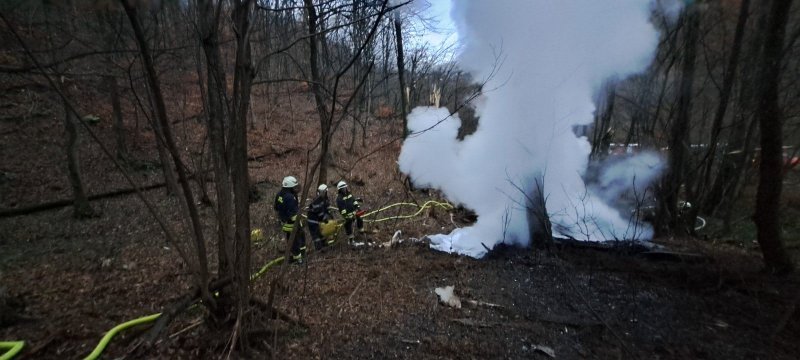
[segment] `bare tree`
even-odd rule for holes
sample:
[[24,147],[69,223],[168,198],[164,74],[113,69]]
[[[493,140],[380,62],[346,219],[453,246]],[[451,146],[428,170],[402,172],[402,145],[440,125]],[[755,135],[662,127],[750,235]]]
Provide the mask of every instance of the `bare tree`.
[[[737,21],[734,38],[726,67],[724,73],[722,87],[719,100],[713,121],[707,154],[706,165],[702,177],[702,194],[710,185],[710,180],[713,166],[718,148],[718,144],[723,123],[729,103],[733,87],[740,56],[747,21],[750,9],[750,0],[742,0]],[[704,210],[708,213],[712,212],[714,207],[719,200],[705,195],[702,203]]]
[[662,181],[660,197],[660,210],[662,223],[658,226],[660,230],[677,228],[678,222],[678,203],[681,187],[684,181],[684,169],[687,157],[689,128],[692,112],[692,102],[696,55],[696,47],[698,39],[699,13],[699,7],[695,4],[691,4],[686,7],[682,16],[683,25],[685,29],[684,38],[684,56],[682,64],[682,73],[678,97],[678,112],[672,126],[669,144],[670,153],[668,170]]
[[401,108],[400,112],[402,120],[403,137],[407,137],[408,133],[407,119],[408,103],[408,92],[405,80],[405,70],[403,46],[402,21],[399,13],[394,13],[394,24],[396,44],[398,75],[401,102],[400,107]]
[[124,8],[134,32],[136,42],[139,47],[143,64],[146,74],[148,87],[152,93],[152,97],[155,107],[155,120],[161,131],[160,140],[164,142],[175,166],[184,199],[183,204],[190,222],[196,251],[197,284],[204,302],[209,308],[214,309],[216,302],[209,292],[208,258],[205,241],[197,208],[187,175],[187,170],[181,158],[173,136],[160,83],[148,42],[145,38],[139,19],[138,9],[129,0],[120,0]]
[[330,143],[330,137],[331,125],[329,112],[324,97],[322,85],[323,80],[319,68],[319,46],[318,48],[319,37],[324,35],[318,34],[318,17],[316,8],[312,0],[304,0],[306,12],[308,31],[309,59],[311,78],[311,87],[315,102],[320,123],[321,141],[320,147],[321,155],[321,162],[319,168],[318,183],[327,183],[328,154]]
[[[218,228],[218,255],[219,269],[217,273],[232,277],[233,271],[230,264],[233,253],[232,245],[234,237],[233,208],[226,140],[227,84],[225,72],[223,68],[219,45],[220,22],[223,15],[223,2],[201,1],[198,3],[199,31],[199,37],[205,54],[206,62],[207,97],[206,104],[208,137],[210,145],[213,169],[215,177],[216,200]],[[232,306],[224,300],[221,303],[221,308]],[[225,310],[220,309],[220,316],[224,316]]]
[[[735,81],[738,77],[741,84],[739,91],[741,94],[750,82],[747,73],[737,76],[736,69],[740,61],[750,10],[750,0],[743,0],[740,6],[731,52],[723,77],[723,83],[720,93],[720,100],[717,107],[712,128],[712,133],[708,155],[708,160],[703,177],[703,181],[706,188],[702,212],[713,215],[720,203],[726,200],[724,188],[726,183],[730,182],[731,172],[735,170],[732,160],[732,156],[728,154],[731,150],[735,150],[741,148],[741,143],[734,139],[744,137],[736,135],[748,127],[746,123],[739,123],[728,137],[726,146],[720,146],[720,142],[724,141],[721,137],[724,119],[731,101]],[[717,155],[720,151],[722,156],[719,160],[718,171],[714,175],[712,169]],[[734,116],[733,125],[745,118],[741,112],[737,112]],[[752,59],[759,53],[755,51],[745,51],[745,55],[750,55]],[[745,100],[741,97],[734,105],[741,108],[741,102]],[[751,61],[745,57],[743,67],[749,65]]]
[[[232,264],[234,271],[233,275],[234,297],[236,305],[236,330],[249,328],[248,310],[250,302],[250,250],[249,176],[247,164],[247,117],[249,112],[252,81],[254,74],[252,61],[250,21],[254,0],[236,0],[232,11],[233,27],[236,39],[236,51],[232,102],[233,112],[232,123],[229,141],[231,154],[230,174],[232,178],[235,218],[235,227]],[[238,343],[242,351],[247,353],[248,349],[247,335],[245,331],[234,331],[234,334],[239,334]]]
[[80,168],[78,150],[79,141],[78,130],[73,119],[73,115],[69,110],[68,105],[65,101],[64,106],[65,111],[64,116],[64,123],[66,134],[67,169],[73,196],[73,201],[74,209],[73,216],[76,218],[84,218],[94,216],[95,212],[90,205],[83,184],[80,173]]
[[604,87],[605,94],[605,98],[603,110],[599,111],[595,114],[596,118],[595,120],[596,124],[594,130],[591,156],[595,158],[603,158],[608,151],[611,140],[614,132],[611,126],[611,120],[614,113],[614,107],[616,99],[616,80],[607,81]]
[[779,104],[779,91],[784,42],[791,0],[774,0],[771,4],[764,42],[764,50],[759,71],[761,84],[758,93],[757,117],[761,128],[761,158],[759,170],[759,180],[755,211],[753,219],[757,227],[757,238],[763,254],[766,267],[771,271],[781,273],[790,271],[793,267],[792,261],[785,248],[781,238],[780,215],[780,199],[783,179],[782,172],[783,163],[782,158],[782,111]]

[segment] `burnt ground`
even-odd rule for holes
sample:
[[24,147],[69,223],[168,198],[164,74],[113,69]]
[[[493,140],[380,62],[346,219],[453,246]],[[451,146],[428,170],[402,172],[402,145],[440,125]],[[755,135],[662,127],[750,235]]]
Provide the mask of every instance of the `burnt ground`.
[[[392,248],[349,248],[342,243],[323,253],[311,253],[305,266],[285,265],[285,279],[276,290],[277,307],[303,324],[295,325],[255,319],[254,348],[264,350],[268,344],[282,358],[548,358],[535,346],[549,346],[559,358],[657,358],[668,359],[795,358],[799,352],[800,315],[785,317],[800,289],[797,275],[783,278],[760,273],[760,261],[754,253],[687,240],[670,242],[671,247],[697,252],[709,249],[707,262],[654,261],[627,251],[566,247],[543,253],[514,248],[502,249],[486,259],[478,260],[431,251],[425,244],[407,241]],[[26,339],[28,348],[21,358],[79,358],[89,353],[104,332],[120,322],[157,312],[188,289],[189,276],[146,218],[139,218],[135,206],[120,218],[73,221],[68,209],[0,221],[4,232],[23,243],[3,245],[2,283],[22,306],[20,313],[30,318],[0,330],[0,339]],[[198,322],[205,314],[196,308],[186,312],[173,323],[161,343],[147,355],[153,358],[215,358],[223,356],[227,339]],[[141,330],[131,330],[116,338],[107,351],[110,359],[125,354]],[[433,289],[450,285],[463,300],[463,308],[455,309],[439,303]],[[271,240],[255,246],[254,263],[262,264],[280,253],[282,246]],[[279,267],[254,284],[254,296],[265,300]],[[129,199],[105,200],[101,207],[107,214],[132,205]],[[423,217],[414,222],[438,224],[435,218]],[[468,299],[497,305],[469,305]],[[389,239],[384,228],[373,237]],[[168,201],[158,204],[165,210],[175,205]],[[49,221],[72,226],[45,226]]]
[[[432,252],[424,246],[404,246],[398,249],[358,252],[346,251],[322,256],[308,265],[308,294],[300,299],[297,312],[309,325],[309,333],[288,343],[286,352],[293,358],[546,358],[534,346],[550,346],[559,358],[765,358],[772,354],[777,358],[794,358],[798,352],[796,318],[775,340],[775,347],[769,346],[775,325],[787,308],[787,295],[796,293],[798,286],[757,276],[746,280],[728,273],[718,265],[659,264],[618,253],[598,253],[592,250],[565,249],[539,256],[513,248],[486,260],[475,260]],[[453,284],[461,298],[493,303],[501,307],[469,306],[457,309],[438,304],[433,288]],[[298,274],[306,269],[294,269]]]
[[[565,247],[546,252],[507,248],[482,261],[435,252],[408,239],[465,225],[439,210],[411,220],[381,223],[372,239],[387,242],[398,228],[407,241],[394,248],[350,249],[342,244],[324,253],[311,253],[307,265],[276,268],[254,284],[253,295],[265,301],[276,275],[283,270],[285,277],[276,288],[276,307],[303,325],[254,318],[253,358],[264,358],[269,346],[279,358],[549,358],[538,346],[550,348],[561,359],[625,358],[796,359],[800,353],[800,312],[794,310],[800,288],[799,276],[778,277],[761,273],[761,260],[747,216],[753,198],[748,198],[735,218],[733,236],[723,237],[710,231],[699,238],[656,239],[670,249],[703,255],[686,261],[658,261],[623,250]],[[92,202],[101,217],[75,221],[68,207],[21,216],[0,218],[0,282],[15,316],[0,329],[0,341],[24,339],[27,346],[19,358],[69,359],[85,357],[108,329],[122,322],[162,310],[189,289],[190,274],[135,196],[121,196]],[[1,94],[5,116],[0,122],[0,204],[3,209],[13,209],[70,197],[65,173],[60,105],[46,93],[16,90]],[[279,180],[288,173],[303,174],[306,147],[313,142],[316,126],[310,94],[293,92],[275,113],[256,107],[256,122],[250,132],[251,182],[258,184],[262,198],[250,206],[254,226],[264,228],[270,239],[253,245],[253,270],[283,252],[270,202]],[[375,122],[363,135],[358,128],[354,151],[346,150],[352,133],[347,123],[337,135],[331,179],[347,179],[372,209],[400,201],[423,201],[437,194],[405,191],[394,163],[400,146],[390,136],[399,133],[396,124]],[[227,339],[201,321],[205,315],[201,307],[182,312],[147,358],[224,358]],[[118,173],[84,135],[81,167],[90,195],[128,187]],[[126,113],[132,159],[146,163],[156,160],[152,132],[144,122],[134,127],[130,108]],[[173,117],[185,119],[174,124],[180,146],[195,149],[202,141],[202,127],[196,123],[197,109],[171,107]],[[168,223],[180,233],[184,227],[177,202],[158,189],[146,192]],[[86,90],[86,103],[100,104],[84,109],[102,118],[95,127],[108,146],[114,146],[107,106],[101,96]],[[796,229],[800,203],[800,181],[787,182],[785,229]],[[124,357],[144,329],[138,328],[121,333],[108,347],[105,358]],[[460,310],[439,303],[433,289],[450,285],[465,302]],[[136,181],[144,185],[160,182],[159,167],[131,167]],[[200,207],[213,263],[213,209]],[[797,231],[785,233],[791,249],[798,250]],[[497,305],[469,305],[468,299]],[[198,160],[187,155],[186,163],[196,166]]]

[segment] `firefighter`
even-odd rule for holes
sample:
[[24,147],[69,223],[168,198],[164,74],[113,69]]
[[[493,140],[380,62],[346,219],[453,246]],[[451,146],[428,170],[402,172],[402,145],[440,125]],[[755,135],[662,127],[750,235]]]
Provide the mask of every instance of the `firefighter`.
[[323,238],[320,226],[332,218],[329,209],[330,204],[327,191],[328,187],[326,184],[320,184],[317,190],[317,195],[310,205],[308,206],[307,219],[308,217],[309,230],[316,250],[320,250],[325,246],[334,244],[332,239],[326,243]]
[[282,182],[282,188],[275,197],[274,203],[274,207],[282,224],[282,231],[285,233],[288,240],[294,228],[295,224],[300,227],[297,232],[294,241],[291,246],[291,251],[292,255],[291,262],[302,263],[305,250],[305,238],[302,223],[299,218],[299,203],[297,198],[298,182],[294,176],[286,176]]
[[355,222],[358,229],[359,233],[363,234],[363,220],[359,211],[361,199],[359,198],[355,198],[349,190],[348,186],[344,181],[340,181],[337,185],[338,192],[337,199],[337,206],[341,213],[341,214],[345,221],[344,225],[346,233],[348,237],[348,242],[352,245],[354,239],[353,228],[353,222]]

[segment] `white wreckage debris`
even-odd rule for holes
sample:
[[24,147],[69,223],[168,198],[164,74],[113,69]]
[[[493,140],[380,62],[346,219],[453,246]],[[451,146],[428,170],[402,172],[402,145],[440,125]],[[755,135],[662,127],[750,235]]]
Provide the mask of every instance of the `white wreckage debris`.
[[475,236],[475,228],[458,228],[453,230],[450,234],[441,234],[429,235],[426,237],[430,242],[430,248],[447,253],[454,253],[480,259],[488,253],[488,248],[483,243],[465,240]]
[[451,307],[459,309],[461,308],[461,301],[459,297],[454,294],[454,286],[448,286],[441,288],[435,288],[435,292],[439,297],[440,302]]
[[435,288],[434,291],[439,297],[440,302],[446,305],[457,308],[461,308],[462,301],[467,304],[477,307],[481,306],[485,307],[494,308],[503,308],[503,306],[498,304],[478,300],[468,299],[462,299],[454,294],[454,286],[448,286],[444,287]]
[[419,243],[423,241],[416,238],[401,239],[402,232],[399,230],[397,230],[389,241],[380,243],[372,242],[355,242],[351,243],[351,247],[371,247],[390,248],[394,247],[399,244],[406,242],[415,243]]

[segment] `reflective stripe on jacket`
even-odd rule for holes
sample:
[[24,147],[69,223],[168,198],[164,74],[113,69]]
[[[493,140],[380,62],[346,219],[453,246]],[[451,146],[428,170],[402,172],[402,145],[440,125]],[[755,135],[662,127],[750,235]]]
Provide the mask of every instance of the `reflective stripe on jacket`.
[[359,209],[359,204],[353,194],[348,192],[347,194],[338,193],[337,198],[337,205],[343,217],[347,219],[351,219],[355,216],[355,212]]
[[274,208],[278,214],[278,217],[282,223],[290,225],[297,220],[297,215],[299,212],[298,202],[296,196],[290,188],[282,188],[280,192],[276,195],[274,203]]
[[316,197],[308,207],[308,218],[309,222],[316,223],[321,222],[330,217],[328,211],[329,205],[329,201],[327,195],[322,195]]

